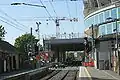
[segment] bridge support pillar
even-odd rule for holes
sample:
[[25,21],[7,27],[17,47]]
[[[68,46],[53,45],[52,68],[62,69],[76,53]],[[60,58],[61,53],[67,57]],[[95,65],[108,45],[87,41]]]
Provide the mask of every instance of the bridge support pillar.
[[63,52],[63,62],[65,62],[65,58],[66,58],[65,52]]
[[59,49],[57,46],[57,62],[61,61],[60,60],[59,55],[60,57]]
[[60,58],[62,63],[63,61],[63,52],[59,53],[61,54]]

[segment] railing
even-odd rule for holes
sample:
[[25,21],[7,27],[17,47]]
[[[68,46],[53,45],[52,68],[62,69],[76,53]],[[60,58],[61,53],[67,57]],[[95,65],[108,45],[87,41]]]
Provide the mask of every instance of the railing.
[[55,34],[49,35],[42,35],[42,37],[44,40],[55,39],[70,39],[77,38],[81,38],[85,37],[85,34],[83,33],[72,33],[68,34],[64,33],[62,34],[60,34],[56,36]]

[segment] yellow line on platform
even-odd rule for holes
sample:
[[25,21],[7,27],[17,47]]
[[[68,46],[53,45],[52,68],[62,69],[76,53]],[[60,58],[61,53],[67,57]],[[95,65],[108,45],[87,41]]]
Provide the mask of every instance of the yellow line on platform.
[[86,67],[85,68],[86,72],[88,76],[89,80],[92,80],[92,78]]

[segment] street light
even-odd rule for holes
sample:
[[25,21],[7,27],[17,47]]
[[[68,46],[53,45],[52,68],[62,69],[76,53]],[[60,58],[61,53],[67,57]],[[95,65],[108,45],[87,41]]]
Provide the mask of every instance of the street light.
[[10,5],[24,5],[33,6],[46,8],[46,6],[37,5],[33,4],[23,3],[13,3]]

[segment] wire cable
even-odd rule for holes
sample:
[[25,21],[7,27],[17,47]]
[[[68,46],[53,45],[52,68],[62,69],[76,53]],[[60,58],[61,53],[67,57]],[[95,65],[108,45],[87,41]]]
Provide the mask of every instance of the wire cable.
[[53,9],[53,10],[57,17],[59,16],[57,14],[51,1],[49,0],[49,2],[51,5]]
[[[68,1],[66,0],[67,10],[68,8],[68,14],[71,19],[70,9],[68,3]],[[72,27],[73,33],[74,31],[74,25],[72,24],[71,23]]]
[[76,14],[76,15],[78,18],[77,11],[78,13],[77,8],[77,2],[75,2]]
[[5,21],[0,19],[0,21],[1,21],[17,29],[21,31],[22,31],[26,32],[24,30],[17,27]]
[[0,16],[0,18],[1,18],[7,21],[8,22],[9,22],[14,25],[16,26],[20,26],[16,24],[4,17]]
[[[51,17],[53,21],[55,21],[52,17],[48,10],[47,9],[46,7],[45,9],[46,11],[50,17],[50,19]],[[41,0],[39,0],[43,6],[45,6]]]
[[15,19],[10,16],[2,10],[0,8],[0,12],[4,14],[4,15],[8,17],[20,25],[22,26],[20,27],[25,27],[26,29],[28,28],[24,25],[20,23]]
[[68,11],[69,16],[71,19],[70,9],[69,8],[68,1],[66,0],[66,3]]

